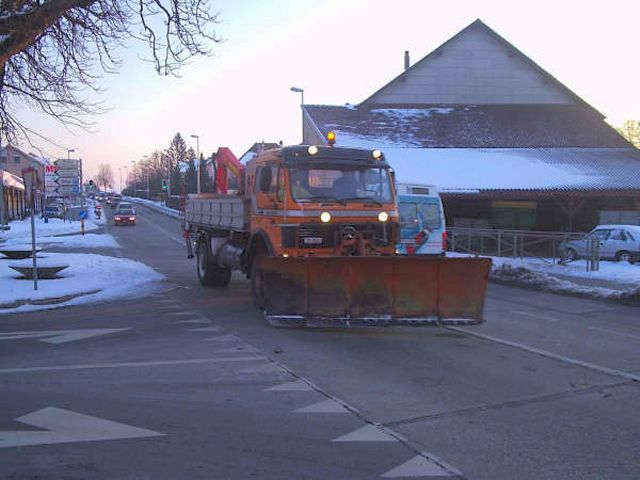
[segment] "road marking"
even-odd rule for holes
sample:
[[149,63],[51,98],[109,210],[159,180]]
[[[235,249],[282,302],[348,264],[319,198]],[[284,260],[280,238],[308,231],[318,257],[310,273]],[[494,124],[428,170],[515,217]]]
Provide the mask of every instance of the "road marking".
[[370,424],[365,426],[340,437],[333,439],[332,442],[398,442],[399,440],[385,431],[383,428]]
[[211,327],[205,327],[201,328],[189,329],[190,332],[219,332],[222,330],[221,327],[217,326],[213,326]]
[[38,331],[8,332],[4,333],[0,333],[0,341],[5,340],[14,340],[36,338],[40,341],[52,344],[60,344],[83,339],[129,330],[131,328],[118,328],[116,329],[88,329],[66,330]]
[[418,477],[441,476],[461,476],[460,472],[446,464],[446,468],[428,458],[433,456],[425,452],[423,455],[418,455],[406,462],[390,470],[382,475],[383,478]]
[[301,408],[294,410],[293,413],[351,413],[342,405],[336,401],[331,399],[327,399],[311,405]]
[[588,329],[593,330],[604,332],[612,334],[631,338],[640,339],[640,336],[638,335],[631,334],[608,329],[604,328],[590,326]]
[[232,342],[241,341],[239,338],[234,335],[228,334],[224,334],[226,335],[220,335],[220,336],[203,339],[203,341],[225,342]]
[[207,324],[212,323],[212,321],[207,319],[202,318],[200,319],[180,320],[173,323],[180,324]]
[[545,357],[550,358],[574,365],[580,366],[589,369],[602,373],[620,377],[636,381],[640,381],[640,376],[632,373],[614,369],[560,355],[544,350],[491,336],[478,333],[471,330],[458,327],[445,326],[446,329],[463,333],[493,342],[516,348]]
[[249,361],[264,361],[264,357],[252,356],[244,357],[222,357],[199,359],[140,362],[106,363],[90,364],[68,365],[12,368],[0,369],[0,374],[11,373],[37,372],[50,371],[58,371],[91,369],[114,368],[166,366],[179,365],[217,363]]
[[[536,313],[532,313],[524,311],[514,310],[515,313],[539,319],[547,320],[553,322],[557,322],[560,320],[559,319],[542,315]],[[499,314],[503,316],[503,313]]]
[[54,407],[48,407],[14,419],[17,421],[47,431],[0,431],[0,448],[18,447],[51,444],[135,438],[162,436],[166,434],[74,412]]
[[181,311],[179,312],[173,312],[167,313],[167,315],[172,316],[193,316],[194,314],[193,312],[189,312]]
[[314,389],[306,382],[302,380],[298,380],[286,383],[264,389],[263,391],[283,392],[302,391],[314,391]]
[[258,373],[256,374],[265,373],[286,373],[286,371],[274,363],[270,362],[266,364],[254,367],[240,371],[240,373]]

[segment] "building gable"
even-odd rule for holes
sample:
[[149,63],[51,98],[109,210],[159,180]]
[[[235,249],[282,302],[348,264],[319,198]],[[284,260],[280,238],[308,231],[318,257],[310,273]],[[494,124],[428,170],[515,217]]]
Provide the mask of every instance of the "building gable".
[[493,105],[520,104],[588,105],[581,99],[481,21],[477,20],[365,100],[362,104],[391,104],[395,105],[410,104]]

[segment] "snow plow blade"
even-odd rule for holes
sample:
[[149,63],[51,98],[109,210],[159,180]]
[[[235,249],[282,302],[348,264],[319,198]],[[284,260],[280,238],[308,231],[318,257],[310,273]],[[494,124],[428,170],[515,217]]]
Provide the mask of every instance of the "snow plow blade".
[[272,324],[297,326],[307,325],[316,326],[369,325],[373,326],[412,325],[468,325],[482,323],[485,295],[491,263],[488,258],[434,258],[415,256],[392,256],[388,257],[309,257],[299,258],[263,257],[259,259],[266,317]]

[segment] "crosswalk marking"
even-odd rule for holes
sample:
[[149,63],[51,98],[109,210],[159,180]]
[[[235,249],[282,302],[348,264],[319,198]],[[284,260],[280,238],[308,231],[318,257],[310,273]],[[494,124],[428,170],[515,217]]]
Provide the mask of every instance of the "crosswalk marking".
[[333,440],[331,442],[398,442],[399,440],[385,431],[381,428],[371,424],[365,426]]
[[294,391],[314,391],[314,389],[306,382],[302,380],[297,380],[295,381],[286,383],[264,389],[263,391],[273,391],[271,392],[285,391],[289,392]]
[[293,413],[351,413],[345,407],[336,401],[329,399],[327,399],[311,405],[301,408],[294,410]]

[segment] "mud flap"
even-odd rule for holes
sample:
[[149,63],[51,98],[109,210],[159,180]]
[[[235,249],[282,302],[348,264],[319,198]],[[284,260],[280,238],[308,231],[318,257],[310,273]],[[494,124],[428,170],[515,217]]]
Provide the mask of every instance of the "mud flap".
[[261,257],[258,265],[261,270],[265,297],[265,316],[270,322],[281,325],[371,325],[375,326],[394,325],[417,325],[477,324],[482,322],[485,295],[491,263],[489,258],[439,258],[415,256],[390,256],[386,257],[307,257],[303,258]]

